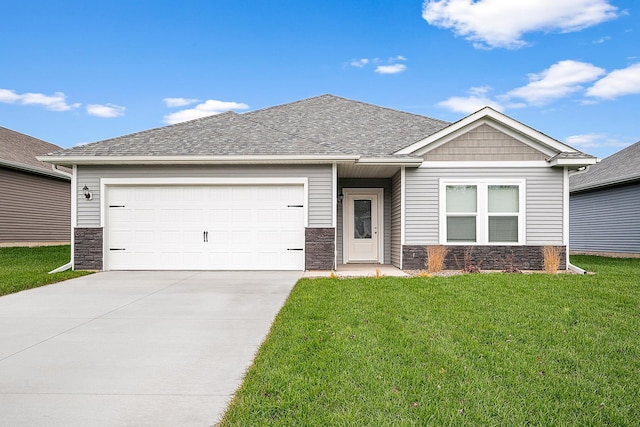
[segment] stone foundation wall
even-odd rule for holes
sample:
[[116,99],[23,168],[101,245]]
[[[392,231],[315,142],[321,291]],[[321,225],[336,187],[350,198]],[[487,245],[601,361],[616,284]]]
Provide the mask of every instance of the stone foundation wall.
[[335,228],[305,228],[305,270],[335,270]]
[[[544,270],[544,258],[543,254],[544,246],[459,246],[448,246],[448,252],[446,256],[443,269],[448,270],[461,270],[470,265],[476,266],[483,270],[503,270],[511,268],[516,268],[520,270]],[[414,245],[403,245],[403,270],[425,270],[426,256],[426,246]],[[560,270],[566,269],[566,250],[565,246],[558,246],[561,250],[560,259]]]
[[103,228],[74,228],[74,270],[103,270]]

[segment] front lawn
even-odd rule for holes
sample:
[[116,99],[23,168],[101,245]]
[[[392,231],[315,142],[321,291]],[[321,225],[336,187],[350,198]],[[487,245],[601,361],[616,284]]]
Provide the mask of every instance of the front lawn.
[[220,426],[300,425],[323,426],[521,425],[638,425],[640,410],[640,260],[574,256],[571,262],[598,274],[594,275],[482,274],[427,278],[303,279],[295,287],[223,419]]
[[70,258],[70,245],[65,246],[19,247],[0,248],[0,296],[61,281],[88,274],[86,271],[67,271],[48,275],[48,272],[69,262]]

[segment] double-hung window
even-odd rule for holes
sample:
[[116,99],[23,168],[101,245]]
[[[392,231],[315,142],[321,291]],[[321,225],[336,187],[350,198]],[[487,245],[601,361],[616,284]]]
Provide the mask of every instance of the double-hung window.
[[523,181],[470,180],[466,181],[446,180],[441,180],[440,187],[440,195],[441,199],[440,208],[440,241],[444,244],[524,244],[524,194],[525,186]]

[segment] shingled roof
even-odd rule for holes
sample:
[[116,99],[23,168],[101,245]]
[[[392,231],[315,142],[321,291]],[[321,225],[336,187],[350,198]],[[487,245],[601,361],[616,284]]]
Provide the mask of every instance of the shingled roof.
[[390,156],[396,151],[447,126],[447,122],[338,97],[330,94],[242,114],[229,112],[110,139],[51,153],[55,157],[114,156],[201,156],[284,155],[331,155]]
[[600,163],[590,166],[586,172],[573,175],[570,178],[570,192],[583,191],[593,189],[635,181],[640,181],[640,141],[602,160]]
[[35,156],[40,156],[53,151],[60,150],[61,147],[33,137],[0,126],[0,164],[10,167],[35,172],[39,172],[56,175],[60,175],[58,172],[53,170],[50,164],[38,161]]

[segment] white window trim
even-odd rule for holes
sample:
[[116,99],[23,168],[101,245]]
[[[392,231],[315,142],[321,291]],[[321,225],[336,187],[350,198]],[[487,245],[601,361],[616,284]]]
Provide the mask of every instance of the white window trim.
[[[479,245],[490,246],[494,245],[507,246],[517,246],[526,244],[526,179],[487,179],[481,178],[475,179],[464,178],[466,179],[439,179],[439,243],[443,245]],[[476,241],[460,242],[447,242],[446,188],[449,185],[468,185],[477,187],[476,237]],[[488,209],[488,187],[491,185],[513,185],[519,187],[518,239],[518,242],[488,242],[488,230],[489,216],[511,216],[511,214],[501,213],[489,214]]]

